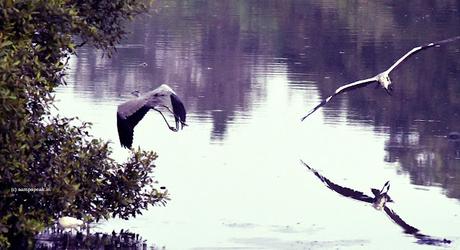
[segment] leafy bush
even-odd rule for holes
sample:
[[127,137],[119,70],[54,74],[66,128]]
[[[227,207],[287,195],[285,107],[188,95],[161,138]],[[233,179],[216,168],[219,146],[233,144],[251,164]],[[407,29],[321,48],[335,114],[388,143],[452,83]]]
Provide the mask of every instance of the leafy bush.
[[63,78],[67,60],[81,44],[88,44],[104,50],[109,55],[114,51],[114,47],[124,35],[123,22],[146,10],[149,4],[133,0],[90,0],[86,1],[70,0],[28,0],[21,1],[5,0],[0,3],[0,247],[29,246],[34,235],[53,223],[56,218],[64,214],[88,220],[97,220],[111,216],[125,218],[139,214],[150,205],[164,204],[167,199],[166,189],[155,188],[156,182],[151,175],[157,154],[136,149],[126,163],[119,164],[110,157],[111,152],[108,143],[94,138],[89,133],[90,124],[73,119],[51,116],[50,111],[53,101],[53,89],[64,83]]

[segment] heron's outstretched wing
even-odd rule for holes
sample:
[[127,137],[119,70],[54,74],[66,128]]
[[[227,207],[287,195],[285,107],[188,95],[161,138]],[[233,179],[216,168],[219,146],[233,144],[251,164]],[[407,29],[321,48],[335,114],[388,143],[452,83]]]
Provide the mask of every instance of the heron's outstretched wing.
[[378,80],[375,76],[374,77],[366,79],[356,81],[342,86],[335,90],[334,94],[333,94],[325,99],[319,104],[307,113],[301,120],[302,121],[317,110],[318,109],[326,104],[335,96],[348,91],[366,86]]
[[142,106],[133,113],[129,115],[125,116],[123,116],[121,112],[117,112],[117,125],[118,133],[121,145],[127,148],[131,148],[133,140],[133,134],[134,128],[145,115],[148,111],[150,108],[146,106]]
[[419,46],[412,49],[395,62],[386,72],[389,73],[405,60],[412,55],[425,49],[440,45],[446,43],[454,41],[460,39],[460,36],[456,36],[456,37],[451,38],[435,42],[430,43],[425,45]]
[[327,178],[318,173],[317,171],[309,166],[304,162],[301,159],[301,163],[317,176],[328,188],[346,197],[370,203],[373,203],[375,199],[359,191],[354,190],[349,188],[338,185],[334,183]]

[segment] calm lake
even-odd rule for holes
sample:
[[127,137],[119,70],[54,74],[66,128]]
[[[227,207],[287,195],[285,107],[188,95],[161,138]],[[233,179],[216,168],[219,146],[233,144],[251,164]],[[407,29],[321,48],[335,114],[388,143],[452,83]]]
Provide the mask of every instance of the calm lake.
[[[460,247],[460,141],[447,136],[460,131],[460,40],[416,54],[390,74],[394,90],[392,96],[372,86],[349,92],[337,97],[302,122],[299,118],[343,84],[370,77],[386,69],[410,49],[423,44],[460,35],[460,2],[453,0],[423,1],[235,1],[156,1],[149,15],[140,16],[126,26],[130,33],[111,59],[99,51],[85,46],[69,61],[68,86],[58,87],[56,95],[59,113],[93,123],[92,135],[112,142],[113,158],[123,162],[130,153],[119,145],[116,124],[117,105],[134,97],[129,93],[135,90],[146,92],[166,82],[174,89],[186,106],[188,127],[177,133],[171,132],[157,112],[150,112],[135,128],[133,146],[159,153],[155,175],[160,185],[167,187],[171,199],[165,207],[152,207],[141,216],[126,221],[115,219],[102,223],[96,230],[108,231],[126,229],[139,233],[151,244],[168,249],[400,249],[418,248],[417,238],[406,233],[383,212],[368,204],[344,197],[328,188],[301,164],[302,160],[335,183],[371,195],[370,188],[381,188],[387,180],[391,183],[390,194],[395,203],[387,204],[407,223],[427,235],[452,240],[451,244],[441,246],[454,249]],[[428,246],[437,250],[440,246]]]

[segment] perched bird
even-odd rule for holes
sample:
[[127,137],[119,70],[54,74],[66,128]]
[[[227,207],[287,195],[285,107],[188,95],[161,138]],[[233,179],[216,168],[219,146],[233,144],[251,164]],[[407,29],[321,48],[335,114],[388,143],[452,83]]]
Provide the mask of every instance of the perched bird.
[[[120,142],[123,147],[131,148],[133,140],[133,134],[134,128],[150,109],[154,110],[160,113],[170,130],[176,132],[188,124],[185,123],[186,119],[186,111],[182,102],[172,89],[168,85],[164,84],[157,88],[138,97],[127,101],[119,105],[117,111],[117,125]],[[160,109],[170,112],[175,117],[176,126],[174,127],[170,126],[166,118]]]
[[65,216],[60,218],[59,217],[58,222],[59,226],[64,229],[77,229],[85,224],[84,223],[82,220],[80,220],[73,217]]
[[314,169],[307,165],[305,162],[301,161],[301,162],[306,168],[312,172],[330,189],[342,195],[356,200],[363,201],[368,203],[372,203],[373,207],[379,210],[383,209],[393,222],[400,226],[404,231],[404,233],[412,235],[419,240],[417,242],[421,244],[436,245],[450,244],[452,242],[450,240],[443,238],[444,239],[437,238],[420,233],[420,230],[408,224],[393,210],[386,205],[387,202],[393,202],[388,193],[390,185],[388,180],[384,185],[381,190],[376,189],[372,188],[371,191],[375,197],[370,197],[362,192],[358,191],[345,187],[339,185],[331,181],[327,178],[320,174]]
[[319,104],[307,113],[301,120],[302,121],[318,109],[323,106],[327,103],[334,97],[342,93],[369,85],[376,82],[378,86],[383,87],[388,94],[391,95],[392,89],[392,83],[389,74],[398,66],[404,61],[412,55],[425,49],[437,46],[460,39],[460,35],[455,37],[451,38],[440,41],[434,42],[424,45],[416,47],[409,51],[403,56],[394,63],[391,67],[384,71],[370,78],[365,79],[356,81],[342,86],[337,89],[333,94],[325,99]]

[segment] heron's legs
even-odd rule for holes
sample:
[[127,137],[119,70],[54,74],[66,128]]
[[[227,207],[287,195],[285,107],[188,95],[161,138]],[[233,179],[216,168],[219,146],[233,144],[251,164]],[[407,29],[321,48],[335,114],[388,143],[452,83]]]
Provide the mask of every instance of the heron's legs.
[[[158,105],[165,108],[176,118],[176,119],[180,121],[180,123],[184,126],[189,126],[184,122],[178,117],[177,116],[168,106],[164,105]],[[178,125],[176,125],[176,128],[178,128]]]
[[180,122],[183,126],[187,126],[189,125],[184,122],[172,111],[171,110],[168,106],[164,105],[159,105],[162,107],[166,108],[176,119],[180,121]]
[[179,131],[178,130],[177,127],[175,128],[171,126],[170,125],[165,117],[161,111],[155,108],[152,109],[160,113],[167,125],[169,129],[175,132]]

